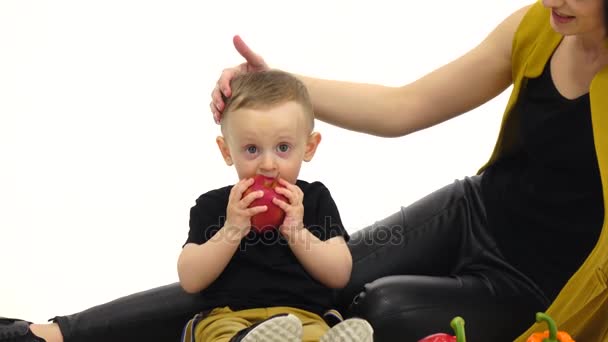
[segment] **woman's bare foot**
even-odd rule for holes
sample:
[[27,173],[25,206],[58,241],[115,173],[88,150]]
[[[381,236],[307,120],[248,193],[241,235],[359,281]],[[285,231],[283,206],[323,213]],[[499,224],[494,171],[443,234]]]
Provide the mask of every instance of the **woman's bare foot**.
[[23,320],[10,318],[0,317],[0,342],[4,342],[8,341],[15,342],[39,342],[43,341],[50,342],[63,342],[63,337],[58,325],[54,323],[50,324],[32,324],[29,322]]
[[51,323],[49,324],[31,324],[30,329],[33,334],[46,340],[46,342],[63,342],[63,337],[60,330],[58,325],[55,323]]

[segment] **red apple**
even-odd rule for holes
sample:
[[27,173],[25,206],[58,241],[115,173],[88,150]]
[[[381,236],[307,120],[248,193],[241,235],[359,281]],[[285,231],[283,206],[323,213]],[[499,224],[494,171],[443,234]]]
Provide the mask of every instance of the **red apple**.
[[256,175],[254,178],[254,183],[244,192],[243,197],[252,192],[262,190],[264,195],[251,203],[250,207],[261,206],[267,206],[267,211],[252,216],[251,221],[252,229],[259,233],[278,228],[283,223],[285,212],[279,207],[273,203],[272,199],[275,198],[288,202],[285,197],[275,192],[275,189],[278,185],[278,180],[274,178],[268,177],[261,175]]

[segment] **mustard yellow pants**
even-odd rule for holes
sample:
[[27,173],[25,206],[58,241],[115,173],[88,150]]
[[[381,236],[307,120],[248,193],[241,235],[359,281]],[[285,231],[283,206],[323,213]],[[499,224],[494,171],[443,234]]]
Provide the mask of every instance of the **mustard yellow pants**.
[[286,313],[295,315],[301,320],[303,327],[303,331],[302,342],[318,342],[321,337],[329,330],[329,327],[321,317],[313,313],[300,309],[289,307],[256,308],[252,309],[233,311],[226,307],[214,309],[194,327],[195,342],[227,342],[238,332],[243,329],[247,328],[256,323],[277,314]]

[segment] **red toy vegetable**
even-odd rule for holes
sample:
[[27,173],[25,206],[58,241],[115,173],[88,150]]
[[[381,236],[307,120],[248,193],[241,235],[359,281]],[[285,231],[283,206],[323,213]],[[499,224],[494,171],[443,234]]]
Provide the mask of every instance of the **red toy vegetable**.
[[428,336],[418,341],[419,342],[466,342],[464,326],[465,323],[462,317],[457,316],[451,320],[450,324],[456,335],[454,336],[447,334],[443,333],[439,333]]

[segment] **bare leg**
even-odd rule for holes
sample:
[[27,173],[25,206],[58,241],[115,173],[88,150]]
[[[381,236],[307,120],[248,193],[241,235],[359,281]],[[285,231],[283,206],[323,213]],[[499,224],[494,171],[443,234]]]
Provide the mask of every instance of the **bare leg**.
[[58,324],[54,323],[48,324],[31,324],[30,329],[33,334],[46,340],[46,342],[64,342],[63,337],[59,328]]

